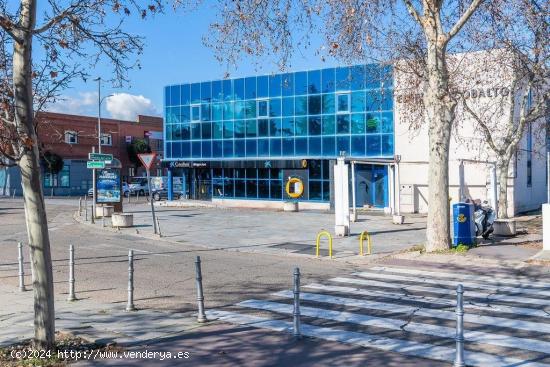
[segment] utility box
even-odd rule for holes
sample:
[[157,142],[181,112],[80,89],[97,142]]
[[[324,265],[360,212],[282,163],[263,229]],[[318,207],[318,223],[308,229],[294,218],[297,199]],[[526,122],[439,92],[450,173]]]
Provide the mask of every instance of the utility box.
[[474,205],[471,203],[457,203],[453,205],[453,244],[455,247],[461,244],[471,246],[475,245],[475,232],[474,209]]

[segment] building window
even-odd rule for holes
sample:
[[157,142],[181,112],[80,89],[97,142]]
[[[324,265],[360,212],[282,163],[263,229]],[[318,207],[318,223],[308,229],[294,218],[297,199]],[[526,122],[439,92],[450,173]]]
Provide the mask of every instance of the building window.
[[201,108],[200,104],[194,104],[196,105],[191,105],[191,121],[197,121],[197,122],[201,120]]
[[128,173],[129,177],[131,177],[135,176],[135,168],[133,167],[129,167],[128,169]]
[[265,117],[269,116],[269,103],[267,99],[262,99],[264,100],[258,100],[257,103],[257,117]]
[[112,146],[112,135],[110,134],[102,134],[101,137],[101,145],[104,146]]
[[156,176],[159,177],[161,177],[163,172],[162,173],[162,168],[157,168],[156,172]]
[[337,113],[349,113],[350,111],[350,93],[339,93],[337,94],[336,95],[336,109]]
[[44,175],[44,188],[60,187],[65,188],[70,187],[70,165],[64,165],[62,169],[59,173],[54,174],[50,172],[46,171]]
[[65,143],[70,144],[77,144],[78,142],[77,132],[73,131],[65,131],[64,135]]

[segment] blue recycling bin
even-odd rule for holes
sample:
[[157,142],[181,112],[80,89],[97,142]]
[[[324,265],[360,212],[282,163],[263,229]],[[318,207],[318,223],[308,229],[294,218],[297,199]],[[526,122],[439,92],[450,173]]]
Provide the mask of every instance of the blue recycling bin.
[[471,246],[475,245],[475,232],[474,209],[474,205],[471,203],[460,203],[453,204],[453,246],[455,247],[461,244]]

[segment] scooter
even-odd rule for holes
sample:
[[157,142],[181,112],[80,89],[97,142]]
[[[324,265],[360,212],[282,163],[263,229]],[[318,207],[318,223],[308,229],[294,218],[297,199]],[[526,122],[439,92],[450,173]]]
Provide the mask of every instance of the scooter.
[[488,239],[492,232],[494,231],[493,224],[496,218],[495,213],[493,209],[486,200],[482,202],[479,199],[474,201],[474,220],[476,228],[476,236],[481,236],[485,239]]

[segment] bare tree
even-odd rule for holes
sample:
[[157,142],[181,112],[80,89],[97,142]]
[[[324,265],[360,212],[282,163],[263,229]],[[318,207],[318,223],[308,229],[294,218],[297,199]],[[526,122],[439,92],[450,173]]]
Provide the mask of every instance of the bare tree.
[[450,247],[448,184],[448,168],[450,139],[457,101],[453,94],[447,56],[449,52],[459,52],[468,49],[468,42],[461,40],[461,29],[470,22],[485,22],[481,18],[472,20],[488,0],[398,0],[382,1],[330,0],[326,1],[314,0],[227,0],[219,3],[219,21],[212,24],[212,32],[206,43],[214,47],[220,60],[235,64],[242,54],[258,57],[275,54],[279,56],[278,65],[282,68],[287,67],[294,50],[311,45],[311,34],[321,34],[326,39],[319,51],[347,60],[369,60],[397,65],[415,76],[422,95],[424,123],[429,126],[429,203],[426,251],[445,249]]
[[3,164],[18,165],[21,172],[26,221],[31,255],[35,312],[34,322],[35,330],[34,345],[40,349],[53,349],[55,328],[53,281],[47,219],[41,182],[41,171],[36,130],[37,119],[36,115],[45,105],[54,101],[59,97],[59,91],[68,86],[69,82],[77,77],[86,78],[88,70],[92,70],[97,63],[106,60],[113,69],[113,82],[125,82],[127,70],[134,65],[134,56],[142,50],[142,39],[123,30],[123,22],[132,12],[144,17],[159,10],[161,4],[155,0],[143,4],[136,0],[49,0],[41,4],[45,12],[37,17],[37,0],[20,0],[16,7],[13,1],[0,0],[0,154]]
[[550,97],[550,3],[536,0],[511,0],[505,8],[493,8],[485,15],[492,20],[483,27],[476,27],[468,30],[479,45],[493,48],[498,55],[474,73],[489,75],[494,69],[507,71],[510,87],[510,91],[503,104],[500,100],[494,105],[479,109],[472,108],[472,102],[462,94],[461,103],[463,109],[472,116],[486,144],[492,152],[497,166],[499,186],[498,213],[500,218],[508,218],[508,182],[511,159],[518,153],[518,145],[525,134],[547,129],[543,118],[549,114],[548,108]]

